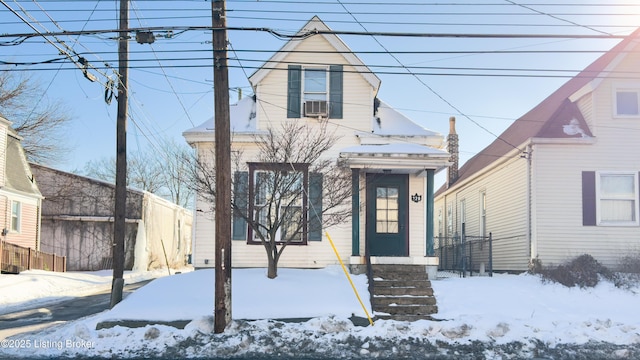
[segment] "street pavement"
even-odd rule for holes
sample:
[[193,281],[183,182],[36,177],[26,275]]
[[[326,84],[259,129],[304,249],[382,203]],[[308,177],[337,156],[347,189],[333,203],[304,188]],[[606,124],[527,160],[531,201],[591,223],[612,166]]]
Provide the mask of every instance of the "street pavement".
[[[52,326],[75,320],[107,310],[110,305],[110,289],[86,296],[66,298],[60,301],[43,305],[35,306],[10,313],[0,315],[0,340],[16,335],[21,334],[40,331]],[[134,291],[150,282],[151,280],[125,285],[123,292],[123,299]]]

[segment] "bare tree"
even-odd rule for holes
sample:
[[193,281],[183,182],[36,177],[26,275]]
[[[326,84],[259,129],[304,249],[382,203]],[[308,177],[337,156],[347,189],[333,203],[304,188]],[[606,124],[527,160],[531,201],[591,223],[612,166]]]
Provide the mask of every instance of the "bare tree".
[[[250,179],[242,184],[238,176],[234,176],[234,189],[232,201],[234,216],[243,218],[250,230],[248,241],[260,244],[264,247],[268,262],[268,278],[277,278],[278,261],[287,245],[303,242],[311,232],[321,232],[322,228],[342,223],[351,215],[351,208],[344,206],[351,195],[351,178],[348,169],[340,165],[335,159],[322,156],[334,146],[338,139],[334,134],[329,132],[326,125],[312,127],[293,122],[285,122],[279,130],[269,129],[265,134],[256,136],[255,140],[260,154],[250,163],[243,163],[243,154],[239,152],[234,153],[235,168],[239,171],[248,170]],[[215,203],[215,170],[213,166],[213,154],[199,154],[200,158],[194,164],[195,191],[212,205],[211,212]],[[319,188],[314,195],[314,187]]]
[[[165,140],[150,150],[132,153],[128,158],[127,170],[127,185],[136,188],[150,192],[163,197],[180,206],[189,207],[193,197],[189,177],[191,173],[188,163],[183,162],[191,152],[187,145],[180,145],[172,140]],[[100,159],[89,161],[81,172],[83,175],[110,182],[115,182],[115,176],[116,162],[115,157],[106,157]]]
[[2,116],[12,122],[12,128],[23,138],[22,145],[29,161],[40,163],[55,163],[61,161],[68,152],[68,142],[64,141],[64,133],[70,120],[69,110],[58,101],[51,101],[46,97],[46,93],[37,82],[30,77],[14,71],[6,70],[0,72],[0,111]]
[[163,171],[160,175],[163,185],[163,191],[166,192],[166,197],[170,198],[173,202],[183,207],[188,208],[192,206],[193,198],[192,182],[193,182],[192,172],[189,161],[183,161],[193,156],[193,150],[184,143],[178,144],[172,139],[165,139],[161,145],[164,155],[163,163],[161,167]]

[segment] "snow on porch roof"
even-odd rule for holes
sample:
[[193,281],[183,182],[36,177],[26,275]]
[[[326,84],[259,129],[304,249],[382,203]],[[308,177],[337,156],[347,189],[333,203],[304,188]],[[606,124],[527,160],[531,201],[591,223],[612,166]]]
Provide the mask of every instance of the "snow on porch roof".
[[373,144],[348,147],[341,150],[339,157],[347,163],[351,168],[386,169],[400,171],[422,170],[430,168],[439,171],[445,168],[449,165],[449,153],[445,151],[427,146],[411,143],[391,143],[387,144],[372,145]]
[[388,156],[398,155],[399,156],[427,156],[439,158],[444,158],[448,159],[450,155],[446,151],[412,143],[390,143],[392,144],[368,145],[361,145],[344,148],[340,152],[341,157],[349,157],[352,155],[358,155],[371,156],[375,155]]

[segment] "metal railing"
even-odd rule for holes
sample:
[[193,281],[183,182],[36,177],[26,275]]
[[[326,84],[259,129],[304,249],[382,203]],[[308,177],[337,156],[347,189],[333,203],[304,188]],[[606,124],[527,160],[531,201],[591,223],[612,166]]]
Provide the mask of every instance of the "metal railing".
[[437,236],[435,240],[435,252],[439,259],[439,271],[445,271],[454,273],[462,277],[487,274],[493,276],[493,241],[491,232],[488,237],[476,236],[466,236],[463,232],[462,236],[457,234],[452,237]]
[[34,269],[61,272],[66,272],[66,257],[47,253],[33,249],[20,246],[2,241],[0,241],[0,270],[4,273],[20,273],[21,271]]

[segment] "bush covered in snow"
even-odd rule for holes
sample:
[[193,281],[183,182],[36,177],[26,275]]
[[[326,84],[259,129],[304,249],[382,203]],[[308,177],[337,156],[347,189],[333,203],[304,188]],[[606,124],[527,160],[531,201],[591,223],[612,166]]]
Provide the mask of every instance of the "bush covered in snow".
[[530,268],[530,272],[541,275],[544,280],[559,283],[568,287],[580,286],[580,288],[595,287],[601,278],[617,283],[617,276],[611,271],[601,264],[590,255],[584,254],[564,264],[556,266],[545,267],[538,259],[534,260]]

